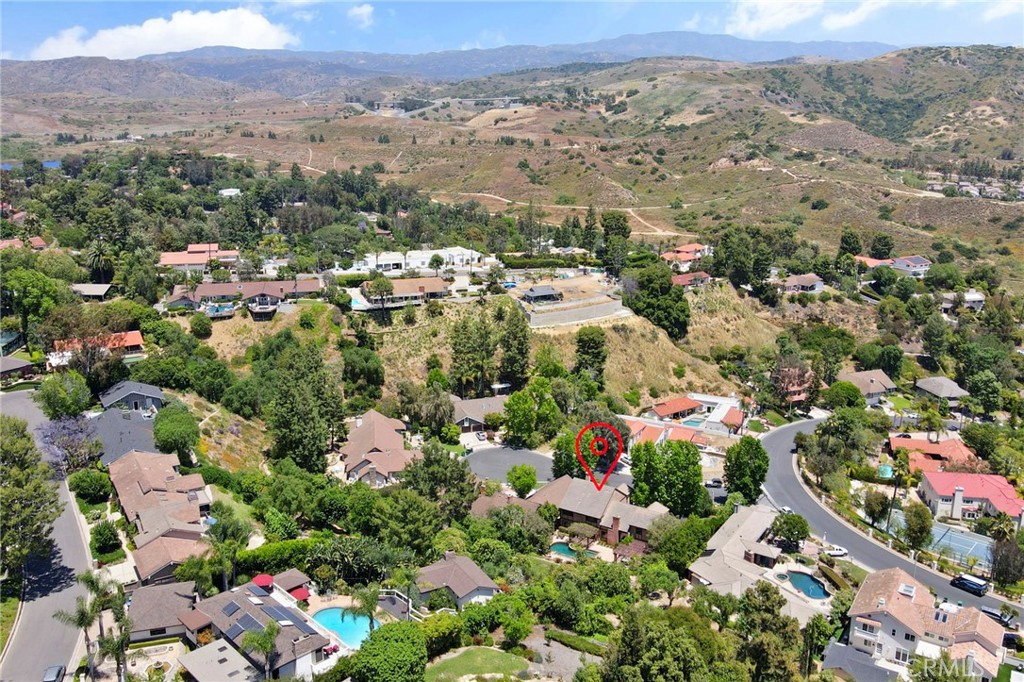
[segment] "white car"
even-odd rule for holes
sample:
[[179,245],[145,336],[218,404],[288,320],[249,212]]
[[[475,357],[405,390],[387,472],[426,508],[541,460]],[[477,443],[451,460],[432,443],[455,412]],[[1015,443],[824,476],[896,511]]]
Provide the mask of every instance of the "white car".
[[786,506],[782,506],[780,509],[781,513],[786,514],[791,514],[794,512],[793,511],[790,507]]
[[848,551],[846,548],[839,546],[833,545],[824,550],[824,553],[830,556],[835,557],[843,557],[848,555]]

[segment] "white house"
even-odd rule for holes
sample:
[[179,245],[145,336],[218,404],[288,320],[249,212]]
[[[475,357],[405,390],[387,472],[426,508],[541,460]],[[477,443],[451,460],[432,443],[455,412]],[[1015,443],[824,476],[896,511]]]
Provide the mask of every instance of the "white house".
[[438,589],[447,589],[459,609],[470,603],[487,603],[499,590],[497,584],[489,577],[468,557],[459,555],[447,550],[441,560],[420,569],[417,581],[417,585],[423,598],[428,598],[430,593]]
[[972,288],[961,294],[956,292],[943,293],[941,307],[943,312],[947,313],[955,311],[957,307],[958,297],[962,295],[962,306],[973,311],[981,311],[984,307],[986,298],[984,293]]
[[909,256],[895,258],[891,267],[909,276],[917,278],[923,278],[927,273],[932,265],[931,261],[924,257],[919,255],[913,255]]
[[232,198],[241,195],[241,189],[237,188],[226,188],[218,191],[218,196],[222,198]]
[[386,273],[400,273],[409,270],[431,270],[430,262],[434,255],[439,255],[443,261],[442,270],[447,268],[462,269],[481,263],[482,253],[463,247],[449,247],[441,249],[421,250],[411,250],[405,253],[394,251],[385,251],[374,253],[367,253],[364,257],[354,261],[352,266],[347,269],[334,268],[335,274],[356,273],[365,273],[376,270]]

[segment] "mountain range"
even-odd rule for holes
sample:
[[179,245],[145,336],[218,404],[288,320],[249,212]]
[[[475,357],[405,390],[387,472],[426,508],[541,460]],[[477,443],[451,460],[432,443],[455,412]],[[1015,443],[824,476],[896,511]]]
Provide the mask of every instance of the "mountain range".
[[288,97],[305,96],[328,92],[360,81],[377,80],[383,86],[390,77],[445,81],[573,63],[614,63],[649,57],[688,56],[736,62],[774,62],[810,57],[841,61],[867,59],[898,48],[881,43],[825,41],[811,42],[760,41],[682,31],[638,35],[629,35],[586,43],[543,46],[522,45],[416,54],[397,54],[337,51],[328,52],[248,49],[229,47],[208,47],[182,52],[144,56],[134,60],[110,60],[95,57],[26,62],[3,61],[6,94],[69,92],[91,92],[143,98],[158,96],[165,84],[169,95],[206,97],[225,88],[275,92]]

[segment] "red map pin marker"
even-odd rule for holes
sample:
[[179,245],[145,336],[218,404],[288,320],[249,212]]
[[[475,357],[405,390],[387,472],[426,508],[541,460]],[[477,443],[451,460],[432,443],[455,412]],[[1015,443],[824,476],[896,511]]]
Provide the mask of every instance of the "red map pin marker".
[[[595,422],[586,426],[578,433],[575,443],[575,451],[578,459],[595,487],[599,491],[603,488],[618,462],[624,450],[623,440],[619,431],[609,424],[601,422]],[[581,444],[587,437],[588,432],[591,432],[586,447],[592,455],[601,458],[609,457],[609,463],[603,478],[598,482],[581,449]],[[613,437],[617,446],[614,452],[610,452],[612,446],[610,441]]]

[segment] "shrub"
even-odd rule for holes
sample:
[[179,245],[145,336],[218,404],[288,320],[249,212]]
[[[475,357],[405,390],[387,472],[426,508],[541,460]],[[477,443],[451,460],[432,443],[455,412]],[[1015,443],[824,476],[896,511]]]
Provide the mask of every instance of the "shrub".
[[446,424],[441,428],[440,439],[444,444],[454,445],[458,444],[461,433],[460,427],[455,424],[449,423],[451,424]]
[[[435,614],[419,624],[425,635],[428,657],[433,658],[460,646],[466,630],[463,621],[458,615],[447,613]],[[447,592],[447,590],[436,590],[435,592]]]
[[114,525],[110,521],[104,520],[95,525],[91,530],[91,539],[90,546],[95,556],[99,556],[109,554],[121,548],[121,540]]
[[238,554],[237,570],[238,574],[254,575],[260,573],[276,574],[292,567],[306,567],[307,557],[314,546],[321,541],[317,539],[305,538],[269,543],[252,550],[243,550]]
[[298,324],[303,329],[310,330],[315,327],[315,316],[311,310],[303,310],[299,316]]
[[593,641],[571,633],[559,630],[552,629],[545,632],[545,639],[558,642],[572,649],[585,653],[600,657],[604,656],[606,652],[603,646]]
[[827,209],[829,205],[827,201],[823,199],[815,199],[811,204],[811,210],[822,210]]
[[95,469],[86,469],[72,474],[68,479],[69,488],[84,501],[94,505],[108,500],[112,492],[112,486],[108,475]]
[[190,319],[190,330],[193,336],[200,339],[208,339],[212,334],[212,323],[209,317],[202,313],[195,313]]

